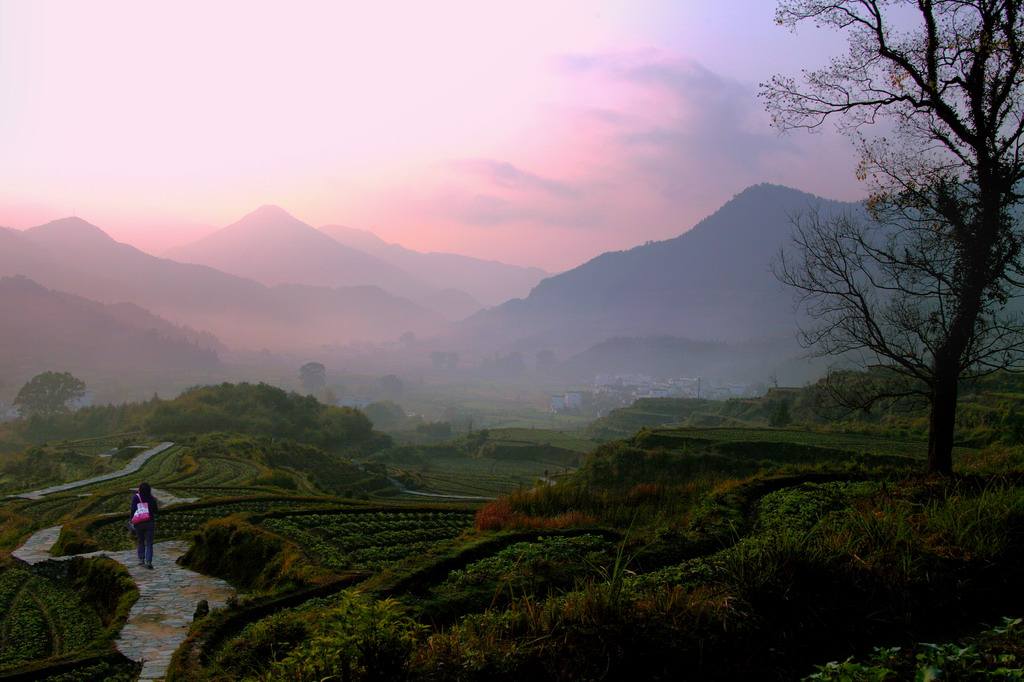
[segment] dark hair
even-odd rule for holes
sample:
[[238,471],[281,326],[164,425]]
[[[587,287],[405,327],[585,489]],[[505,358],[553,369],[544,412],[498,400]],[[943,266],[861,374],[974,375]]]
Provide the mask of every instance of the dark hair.
[[151,498],[151,485],[147,482],[142,482],[139,486],[138,490],[140,497],[145,498]]

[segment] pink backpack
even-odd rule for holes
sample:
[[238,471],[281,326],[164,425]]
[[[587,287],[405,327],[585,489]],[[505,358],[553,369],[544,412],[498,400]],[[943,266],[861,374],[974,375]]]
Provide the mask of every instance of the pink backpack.
[[131,522],[132,524],[136,524],[148,521],[151,519],[148,503],[142,501],[140,495],[136,494],[135,497],[139,500],[136,506],[136,510],[132,517]]

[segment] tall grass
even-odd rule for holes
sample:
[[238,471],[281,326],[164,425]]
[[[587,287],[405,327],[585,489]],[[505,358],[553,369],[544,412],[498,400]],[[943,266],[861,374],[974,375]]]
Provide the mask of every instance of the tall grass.
[[515,601],[506,609],[466,617],[458,626],[435,634],[414,653],[412,668],[418,671],[417,679],[434,680],[493,679],[510,680],[655,679],[699,666],[702,649],[727,631],[741,627],[744,617],[723,591],[704,590],[689,591],[677,588],[625,592],[611,582],[591,581],[566,594],[545,600],[527,597]]
[[644,483],[621,489],[606,488],[590,485],[561,485],[530,489],[518,489],[485,505],[476,514],[476,527],[481,530],[512,529],[544,529],[599,525],[627,527],[635,523],[640,527],[650,527],[668,518],[676,518],[687,511],[705,493],[713,487],[716,480],[709,476],[703,476],[685,483],[672,485]]
[[963,485],[955,487],[948,496],[925,506],[924,515],[927,520],[926,529],[930,542],[936,550],[968,559],[995,560],[1020,545],[1024,539],[1024,496],[1018,486],[1019,482],[997,478],[989,480],[980,490],[965,490]]

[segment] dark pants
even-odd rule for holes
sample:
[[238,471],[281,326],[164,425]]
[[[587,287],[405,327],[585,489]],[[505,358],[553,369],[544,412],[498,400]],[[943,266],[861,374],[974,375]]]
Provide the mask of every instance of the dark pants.
[[135,524],[137,543],[137,555],[140,562],[152,563],[155,528],[155,522],[152,520]]

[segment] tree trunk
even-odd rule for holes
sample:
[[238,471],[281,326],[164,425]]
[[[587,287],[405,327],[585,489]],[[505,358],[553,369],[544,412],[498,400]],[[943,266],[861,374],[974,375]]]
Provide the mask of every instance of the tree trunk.
[[928,448],[928,469],[930,473],[947,476],[952,474],[952,452],[954,441],[954,430],[958,396],[958,386],[957,377],[954,372],[951,376],[937,376],[932,392],[929,419]]

